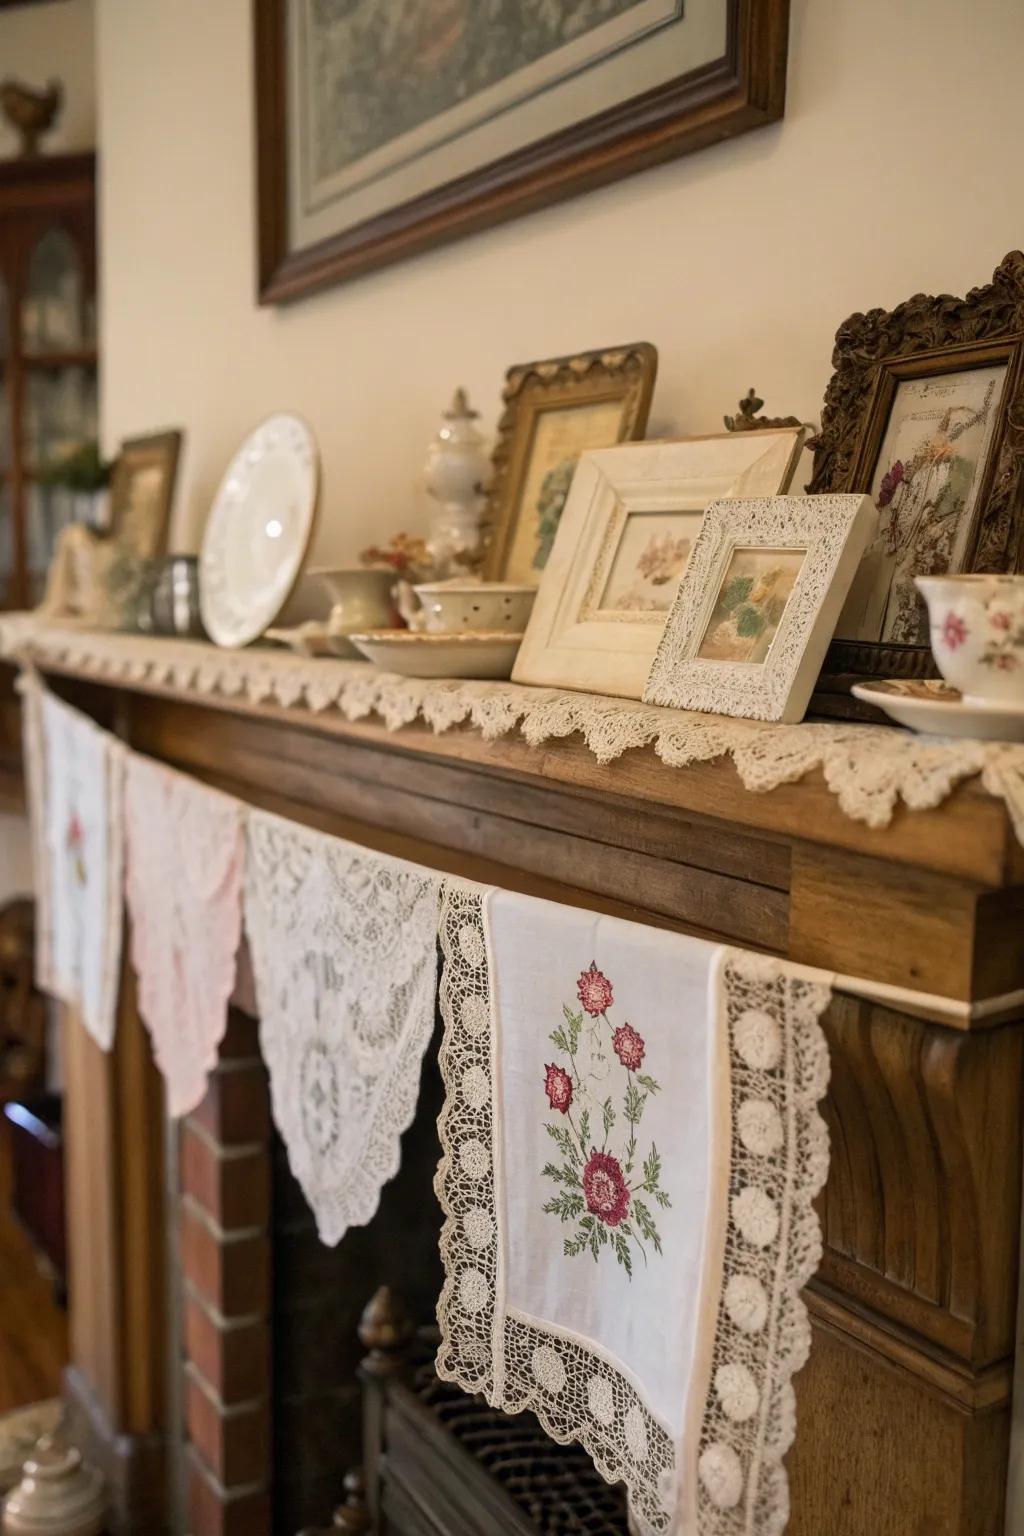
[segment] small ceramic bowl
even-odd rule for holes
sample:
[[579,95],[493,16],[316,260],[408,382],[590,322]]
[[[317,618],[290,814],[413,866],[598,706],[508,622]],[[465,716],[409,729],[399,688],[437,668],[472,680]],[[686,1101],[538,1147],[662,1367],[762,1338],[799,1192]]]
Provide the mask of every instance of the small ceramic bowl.
[[914,579],[928,606],[932,652],[944,679],[963,694],[965,701],[1024,704],[1024,575],[973,575],[918,577]]
[[536,595],[536,589],[528,586],[501,582],[485,582],[452,581],[417,584],[414,589],[427,613],[427,632],[453,634],[477,631],[498,632],[521,635],[525,630]]

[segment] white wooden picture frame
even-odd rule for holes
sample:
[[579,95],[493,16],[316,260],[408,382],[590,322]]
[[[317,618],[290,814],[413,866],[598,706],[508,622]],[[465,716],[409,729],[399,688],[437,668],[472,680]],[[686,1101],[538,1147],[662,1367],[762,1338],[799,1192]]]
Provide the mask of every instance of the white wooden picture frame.
[[878,510],[869,495],[850,494],[720,500],[709,506],[659,646],[643,696],[646,702],[770,721],[794,721],[803,718],[843,604],[863,554],[878,528]]
[[690,551],[695,544],[706,505],[718,497],[772,495],[788,488],[803,445],[803,428],[787,428],[662,442],[627,444],[583,454],[578,464],[551,553],[512,676],[516,682],[578,689],[640,699]]

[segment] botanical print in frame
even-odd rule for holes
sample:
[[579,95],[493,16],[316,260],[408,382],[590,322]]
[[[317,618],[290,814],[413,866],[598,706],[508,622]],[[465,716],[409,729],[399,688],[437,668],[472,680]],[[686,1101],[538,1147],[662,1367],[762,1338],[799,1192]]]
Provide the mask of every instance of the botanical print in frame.
[[776,494],[787,490],[802,448],[804,430],[786,428],[652,443],[629,443],[585,454],[577,467],[559,530],[513,670],[514,681],[542,686],[568,687],[629,698],[640,698],[673,602],[700,536],[706,506],[718,496]]
[[927,644],[927,615],[913,580],[915,576],[961,572],[974,526],[974,514],[990,451],[1007,367],[1003,364],[899,382],[875,468],[870,492],[881,515],[879,534],[865,557],[837,631],[842,639]]
[[477,0],[254,0],[260,300],[282,302],[651,165],[779,119],[784,110],[790,0],[504,0],[500,7],[486,7]]
[[114,471],[111,486],[111,534],[135,559],[148,560],[165,553],[182,433],[176,430],[127,440],[122,443]]
[[696,653],[699,658],[761,665],[765,662],[778,632],[806,555],[806,549],[747,548],[739,546],[734,549],[721,581],[720,589]]
[[890,312],[877,310],[851,316],[839,329],[833,359],[835,370],[827,391],[809,492],[869,491],[880,514],[879,529],[852,590],[826,661],[823,694],[846,690],[850,676],[914,677],[934,674],[923,609],[913,589],[913,576],[954,572],[1014,571],[1021,568],[1024,488],[1024,254],[1016,250],[1003,259],[990,284],[972,290],[964,299],[919,294]]
[[488,500],[489,537],[485,568],[487,578],[538,586],[549,557],[578,460],[584,452],[644,436],[657,367],[657,351],[648,342],[512,367],[507,374],[494,457],[494,472]]
[[770,721],[794,721],[803,718],[840,611],[863,554],[878,525],[878,513],[869,495],[740,497],[717,500],[709,506],[652,665],[642,697],[648,703]]

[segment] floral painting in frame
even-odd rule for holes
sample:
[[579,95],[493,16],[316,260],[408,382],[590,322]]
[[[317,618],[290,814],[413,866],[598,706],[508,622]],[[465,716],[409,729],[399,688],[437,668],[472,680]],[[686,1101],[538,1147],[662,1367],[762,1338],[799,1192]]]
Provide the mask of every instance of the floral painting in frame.
[[640,699],[663,631],[699,538],[707,505],[717,497],[776,494],[788,488],[803,446],[804,430],[800,427],[721,434],[674,441],[624,444],[582,455],[512,675],[517,682],[570,688]]
[[839,329],[815,456],[810,492],[865,491],[879,512],[879,527],[850,591],[826,663],[825,692],[854,675],[921,677],[933,672],[925,610],[913,581],[918,576],[1021,569],[1024,483],[1024,254],[1012,251],[996,269],[991,283],[971,291],[966,297],[917,295],[889,313],[879,309],[851,316]]
[[487,530],[486,578],[538,586],[548,562],[578,460],[584,452],[644,437],[657,369],[657,351],[651,344],[644,342],[512,367],[506,376],[487,515]]

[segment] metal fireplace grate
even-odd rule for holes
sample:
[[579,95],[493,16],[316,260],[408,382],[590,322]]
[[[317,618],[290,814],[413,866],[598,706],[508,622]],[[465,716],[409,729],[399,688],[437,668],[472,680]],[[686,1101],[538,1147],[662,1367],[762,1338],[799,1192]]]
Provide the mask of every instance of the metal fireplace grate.
[[510,1416],[491,1408],[480,1396],[468,1396],[457,1387],[439,1380],[431,1365],[423,1365],[414,1376],[413,1391],[447,1431],[520,1508],[534,1524],[540,1536],[627,1536],[626,1495],[622,1485],[608,1485],[598,1474],[586,1453],[577,1446],[562,1446],[552,1441],[531,1412]]

